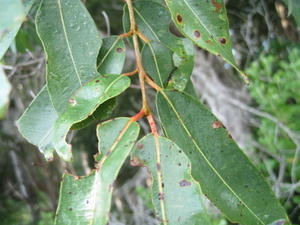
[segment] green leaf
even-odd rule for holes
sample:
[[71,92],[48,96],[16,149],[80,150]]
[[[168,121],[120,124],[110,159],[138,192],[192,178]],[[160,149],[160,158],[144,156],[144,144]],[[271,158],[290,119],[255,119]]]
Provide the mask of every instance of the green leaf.
[[185,154],[174,142],[162,137],[156,137],[150,134],[141,139],[136,145],[132,157],[132,163],[146,166],[150,171],[152,175],[152,200],[160,221],[167,221],[162,224],[175,225],[210,225],[204,205],[202,202],[202,195],[199,184],[191,177],[191,164],[188,158]]
[[298,1],[296,0],[283,0],[288,7],[288,16],[292,15],[294,18],[299,28],[300,26],[300,6]]
[[192,176],[199,182],[203,192],[231,221],[245,225],[256,225],[269,224],[282,219],[288,222],[288,218],[268,185],[257,169],[253,165],[230,137],[228,133],[211,113],[199,102],[185,94],[171,91],[161,91],[157,97],[157,104],[158,112],[166,134],[171,140],[175,141],[180,148],[187,154],[191,161],[192,165]]
[[63,113],[68,106],[68,101],[73,94],[85,83],[99,75],[96,66],[97,58],[102,42],[98,31],[89,13],[80,0],[43,0],[37,13],[36,22],[37,31],[45,50],[47,58],[47,83],[48,91],[54,107],[58,114]]
[[73,124],[71,128],[72,130],[76,130],[84,128],[92,124],[93,123],[103,121],[108,119],[112,116],[113,112],[113,111],[117,105],[117,101],[116,98],[114,98],[107,101],[102,104],[94,111],[92,115],[88,116],[89,117],[84,120],[79,122],[80,123]]
[[23,5],[23,0],[0,0],[0,3],[2,10],[0,10],[0,19],[1,17],[0,24],[0,61],[11,44],[15,37],[23,22],[25,21],[27,13],[28,13],[32,5],[33,1],[31,0],[25,0]]
[[173,64],[172,59],[172,55],[173,55],[172,51],[159,42],[154,41],[152,42],[147,44],[143,47],[142,52],[143,65],[146,73],[150,75],[153,79],[159,86],[164,87],[166,86],[166,83],[174,67]]
[[116,36],[111,36],[103,39],[103,44],[100,50],[98,57],[98,71],[102,74],[121,74],[122,72],[125,61],[126,55],[126,48],[124,42],[120,37]]
[[178,28],[185,36],[189,38],[197,45],[216,55],[221,55],[225,61],[229,63],[243,75],[245,75],[236,65],[232,52],[232,46],[229,34],[229,26],[226,9],[223,0],[185,0],[179,1],[169,0],[165,0],[168,8],[172,15],[173,20]]
[[176,53],[173,54],[173,60],[176,68],[177,68],[172,74],[172,75],[171,79],[169,83],[169,87],[173,87],[175,89],[179,91],[184,91],[190,79],[194,66],[194,47],[192,43],[186,39],[183,39],[183,45],[184,51],[182,51],[180,55]]
[[11,90],[11,86],[7,78],[1,65],[0,66],[0,102],[0,119],[2,119],[5,117],[7,109],[8,109],[9,101],[9,95]]
[[114,182],[122,165],[129,154],[139,134],[140,127],[136,122],[132,122],[129,118],[119,118],[102,123],[97,128],[97,134],[99,141],[99,151],[103,157],[97,165],[97,169],[91,174],[85,177],[80,178],[76,178],[70,175],[65,174],[61,186],[59,203],[57,211],[55,223],[57,225],[75,224],[86,225],[107,225],[108,219]]
[[72,125],[84,120],[90,115],[104,102],[118,95],[128,88],[130,84],[130,80],[128,77],[124,77],[117,75],[108,75],[106,76],[101,76],[89,82],[78,90],[68,101],[68,105],[66,109],[62,114],[58,115],[52,104],[48,93],[46,87],[41,91],[21,117],[18,122],[20,133],[31,143],[38,146],[40,150],[45,156],[47,160],[51,160],[53,156],[54,149],[60,157],[67,161],[71,160],[72,155],[71,150],[71,145],[67,144],[65,140],[67,134]]
[[[147,74],[152,77],[157,84],[162,87],[166,87],[166,82],[174,71],[176,79],[171,80],[174,84],[172,87],[183,90],[192,72],[194,59],[194,51],[192,42],[187,39],[177,37],[170,32],[169,26],[172,21],[167,8],[163,5],[153,1],[138,1],[134,3],[134,10],[136,23],[139,30],[150,42],[146,43],[142,52],[142,57],[143,65]],[[127,7],[124,8],[123,23],[125,32],[128,32],[130,28],[129,15]]]

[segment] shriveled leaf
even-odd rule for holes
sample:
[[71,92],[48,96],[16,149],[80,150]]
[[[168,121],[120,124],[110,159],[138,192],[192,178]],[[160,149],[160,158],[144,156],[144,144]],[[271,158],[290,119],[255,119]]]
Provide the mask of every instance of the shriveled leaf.
[[65,111],[60,115],[56,112],[52,105],[51,101],[46,88],[43,89],[40,94],[36,97],[28,108],[21,117],[18,122],[19,129],[22,135],[31,143],[38,146],[41,152],[45,155],[46,159],[51,160],[53,157],[53,151],[55,150],[59,156],[68,161],[71,160],[72,155],[71,150],[71,145],[67,144],[65,139],[68,132],[72,125],[77,123],[85,119],[90,115],[104,102],[118,95],[130,86],[130,80],[128,77],[124,77],[117,75],[108,75],[106,76],[101,76],[89,82],[78,90],[68,101],[68,105]]
[[122,73],[123,67],[125,62],[126,52],[126,48],[124,42],[120,37],[116,36],[111,36],[103,39],[103,43],[98,56],[98,71],[102,74],[118,74]]
[[[138,1],[134,3],[134,12],[137,26],[139,30],[150,42],[146,43],[144,47],[142,56],[143,64],[148,75],[152,77],[157,84],[162,87],[166,87],[167,83],[166,82],[174,70],[176,79],[172,79],[173,87],[182,90],[187,83],[183,82],[188,80],[191,74],[193,68],[194,54],[193,45],[190,40],[178,37],[171,33],[169,27],[172,20],[166,7],[162,4],[158,3],[160,1],[151,1]],[[130,28],[129,15],[128,10],[125,6],[123,20],[124,28],[125,32],[128,32]]]
[[225,61],[229,63],[243,75],[245,75],[236,65],[232,52],[232,46],[229,33],[229,26],[226,9],[223,0],[185,0],[179,1],[169,0],[165,0],[174,21],[178,28],[185,36],[189,38],[197,45],[216,55],[221,55]]
[[49,94],[55,109],[59,114],[63,113],[68,106],[68,101],[77,89],[90,80],[98,76],[96,65],[97,58],[102,42],[98,31],[89,13],[80,0],[43,0],[37,13],[36,22],[37,31],[45,50],[47,58],[47,85]]
[[9,101],[9,95],[11,90],[11,86],[7,78],[1,65],[0,66],[0,119],[4,118],[7,110],[8,109]]
[[0,21],[0,61],[11,44],[15,37],[23,22],[25,21],[27,13],[28,13],[33,3],[33,0],[24,0],[26,1],[18,0],[0,0],[0,7],[1,5],[0,16],[1,20]]
[[136,144],[132,157],[132,162],[135,163],[146,166],[152,174],[152,200],[160,221],[166,221],[162,224],[169,225],[209,225],[210,223],[204,206],[202,202],[202,195],[199,184],[191,177],[191,163],[183,151],[173,142],[166,138],[160,137],[156,137],[151,134],[149,134]]
[[187,154],[191,161],[192,165],[192,176],[199,182],[203,192],[231,221],[245,225],[263,224],[267,225],[279,220],[284,220],[289,224],[286,214],[268,185],[257,169],[253,165],[230,137],[230,135],[218,120],[199,102],[186,94],[170,91],[161,91],[157,97],[157,102],[158,112],[166,134],[173,141]]
[[99,151],[103,157],[97,165],[97,169],[91,175],[77,179],[70,175],[65,174],[61,186],[59,203],[56,216],[55,224],[58,225],[74,224],[87,225],[106,225],[108,221],[109,213],[114,182],[122,165],[129,154],[139,134],[139,126],[136,122],[132,122],[129,118],[119,118],[100,124],[97,129],[97,134],[99,141]]

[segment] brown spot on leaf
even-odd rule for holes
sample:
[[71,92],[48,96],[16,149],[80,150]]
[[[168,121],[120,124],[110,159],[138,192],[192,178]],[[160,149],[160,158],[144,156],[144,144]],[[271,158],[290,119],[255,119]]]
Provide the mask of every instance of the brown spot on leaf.
[[118,48],[115,50],[119,53],[122,53],[123,51],[123,49],[122,48]]
[[164,200],[164,194],[160,192],[159,194],[158,192],[158,199],[160,200]]
[[224,45],[225,43],[226,45],[226,41],[227,42],[225,38],[221,38],[220,37],[219,42]]
[[217,2],[217,0],[211,0],[212,3],[215,8],[215,12],[219,13],[222,7],[222,4]]
[[161,170],[161,166],[160,163],[157,163],[156,166],[157,166],[157,170],[161,171],[159,170]]
[[139,151],[140,150],[144,148],[144,145],[140,143],[139,144],[138,143],[136,147]]
[[183,180],[179,182],[179,185],[182,187],[191,186],[191,182],[190,182],[186,180]]
[[183,19],[181,15],[178,14],[176,18],[177,18],[177,22],[180,23],[182,23]]
[[211,44],[212,46],[213,42],[211,40],[208,40],[204,41],[208,44]]
[[219,121],[214,121],[212,124],[212,128],[215,129],[224,128],[224,125]]
[[98,83],[101,81],[99,80],[94,81],[97,83]]
[[140,167],[144,166],[144,164],[140,162],[140,161],[137,157],[133,157],[130,161],[131,166],[138,167],[136,166]]
[[200,38],[201,36],[200,32],[197,30],[195,32],[194,30],[194,35],[196,38]]

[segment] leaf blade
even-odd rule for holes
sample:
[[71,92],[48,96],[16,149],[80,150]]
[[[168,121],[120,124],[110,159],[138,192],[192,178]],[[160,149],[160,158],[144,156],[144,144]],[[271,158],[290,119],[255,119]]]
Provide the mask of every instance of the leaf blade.
[[[108,215],[111,203],[113,183],[122,165],[129,154],[139,133],[139,127],[137,123],[132,121],[128,118],[119,118],[100,124],[97,128],[97,134],[99,141],[99,151],[102,151],[103,156],[100,161],[97,170],[90,175],[75,181],[71,175],[65,175],[61,188],[59,204],[57,211],[57,216],[55,222],[56,225],[65,224],[74,224],[105,225],[108,221]],[[111,135],[109,140],[102,135],[110,133]],[[71,190],[73,196],[69,198]],[[102,146],[101,141],[106,142]]]
[[245,73],[238,68],[232,53],[232,45],[229,33],[229,25],[225,5],[223,0],[201,1],[201,5],[198,0],[185,0],[181,1],[165,0],[171,14],[174,22],[179,30],[187,37],[200,47],[216,55],[220,55],[224,60],[230,64],[247,80]]
[[125,56],[126,47],[123,40],[120,37],[116,36],[111,36],[103,39],[103,43],[98,56],[98,62],[97,66],[98,70],[101,74],[121,74],[122,72],[125,61],[126,55]]
[[33,3],[33,0],[28,0],[24,1],[24,3],[20,0],[1,0],[1,6],[6,10],[1,10],[0,13],[1,22],[0,23],[0,61],[13,41],[16,35],[22,24],[25,20],[25,18],[31,7]]
[[89,82],[77,91],[68,102],[67,110],[60,115],[56,112],[51,102],[50,97],[45,87],[20,118],[18,122],[18,127],[20,132],[29,142],[38,146],[40,150],[46,157],[50,161],[53,157],[53,153],[54,149],[63,159],[67,161],[71,160],[71,146],[65,142],[66,136],[72,125],[84,120],[90,115],[104,102],[118,95],[128,88],[130,84],[130,80],[128,77],[124,77],[117,75],[111,75],[107,76],[101,76]]
[[[136,145],[131,159],[136,163],[138,161],[149,169],[152,175],[153,180],[152,185],[152,198],[156,211],[160,216],[162,224],[179,225],[188,225],[201,224],[206,225],[210,224],[205,208],[202,201],[202,195],[199,184],[191,177],[190,162],[187,157],[175,143],[166,138],[160,137],[155,138],[151,133],[140,140]],[[160,156],[160,163],[156,159],[158,153]],[[161,175],[161,181],[157,178]],[[165,215],[162,214],[164,210]],[[159,148],[159,150],[154,149]]]
[[[42,0],[36,16],[36,24],[37,32],[45,49],[46,57],[48,62],[47,67],[47,87],[55,109],[59,114],[63,112],[67,106],[68,100],[78,88],[93,78],[99,75],[96,69],[96,61],[102,42],[96,27],[89,13],[80,0],[54,0]],[[85,40],[84,44],[81,40]]]
[[[175,141],[188,155],[192,163],[192,175],[200,184],[203,191],[212,201],[218,208],[222,210],[231,221],[249,225],[256,224],[268,224],[281,219],[288,221],[288,218],[269,187],[257,170],[229,137],[224,128],[214,129],[212,124],[218,120],[203,106],[198,102],[187,95],[169,91],[163,91],[158,94],[157,99],[157,105],[160,118],[168,137]],[[193,118],[199,118],[197,121]]]

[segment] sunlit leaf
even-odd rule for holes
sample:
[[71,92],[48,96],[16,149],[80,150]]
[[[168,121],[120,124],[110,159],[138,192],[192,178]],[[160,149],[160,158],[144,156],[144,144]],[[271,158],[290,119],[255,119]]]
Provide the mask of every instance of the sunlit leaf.
[[97,128],[97,134],[99,141],[99,151],[101,154],[101,159],[97,164],[97,169],[91,174],[85,177],[80,178],[76,178],[70,175],[65,174],[61,186],[59,203],[57,211],[55,224],[60,225],[72,224],[89,225],[105,225],[108,223],[111,200],[114,182],[122,165],[129,154],[139,134],[139,126],[136,122],[132,122],[129,118],[119,118],[100,124]]
[[55,150],[59,156],[68,161],[71,160],[72,155],[71,150],[71,145],[67,144],[65,139],[68,132],[72,125],[77,123],[85,119],[95,111],[101,104],[118,95],[130,86],[130,80],[128,77],[124,77],[117,75],[108,75],[106,76],[101,76],[89,82],[78,90],[68,101],[68,105],[65,111],[59,115],[54,109],[46,88],[44,88],[27,109],[19,120],[18,124],[21,134],[31,143],[38,146],[41,152],[45,155],[46,159],[51,160],[53,157],[53,151]]
[[172,140],[187,154],[191,161],[192,165],[192,176],[199,182],[203,192],[231,221],[245,225],[264,224],[270,224],[278,220],[288,220],[283,208],[282,208],[266,182],[259,172],[230,137],[230,135],[222,125],[200,102],[185,94],[172,91],[161,91],[157,97],[157,105],[160,118],[167,136]]
[[54,107],[58,114],[63,113],[68,106],[68,101],[73,94],[85,83],[99,75],[96,66],[97,57],[102,43],[99,33],[89,13],[80,0],[43,0],[37,13],[36,24],[38,34],[43,44],[47,58],[47,83],[48,91]]
[[151,173],[153,182],[152,187],[152,200],[160,221],[165,221],[164,224],[173,225],[209,225],[210,223],[204,206],[202,200],[202,195],[199,184],[191,177],[191,163],[185,154],[174,142],[162,137],[157,137],[157,139],[151,134],[145,137],[136,144],[132,157],[132,163],[145,166],[148,168]]

